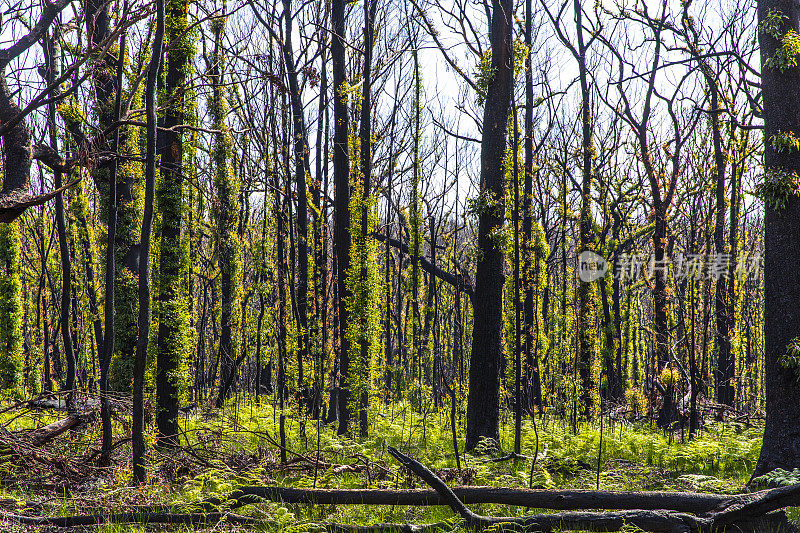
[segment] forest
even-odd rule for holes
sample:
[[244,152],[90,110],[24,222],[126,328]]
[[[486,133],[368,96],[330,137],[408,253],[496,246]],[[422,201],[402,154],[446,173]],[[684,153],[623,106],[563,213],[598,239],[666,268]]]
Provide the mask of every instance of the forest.
[[359,533],[459,531],[800,532],[800,7],[786,0],[596,0],[0,0],[0,531],[265,531]]

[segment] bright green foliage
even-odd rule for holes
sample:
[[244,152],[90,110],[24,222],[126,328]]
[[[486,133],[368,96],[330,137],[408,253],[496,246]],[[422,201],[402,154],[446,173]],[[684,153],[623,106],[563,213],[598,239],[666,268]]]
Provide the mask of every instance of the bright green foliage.
[[782,469],[776,469],[766,474],[757,477],[752,480],[751,485],[755,487],[768,488],[793,485],[799,483],[800,483],[800,469],[796,468],[791,471],[789,471]]
[[504,210],[504,206],[494,193],[490,191],[481,191],[476,197],[467,199],[467,204],[466,215],[471,216],[479,217],[484,214],[494,213],[497,214]]
[[21,283],[19,275],[20,261],[20,239],[19,224],[16,222],[0,224],[0,390],[16,390],[21,384],[23,360],[23,346],[22,325],[23,309],[22,304]]
[[779,211],[783,209],[790,197],[800,195],[800,178],[796,173],[780,169],[766,169],[762,183],[757,184],[755,190],[756,194],[765,202],[765,204],[775,210]]
[[764,19],[759,25],[759,32],[770,35],[779,40],[781,36],[780,32],[782,21],[789,18],[777,10],[770,10]]
[[532,227],[533,233],[531,271],[523,274],[525,283],[531,285],[534,293],[534,324],[535,330],[533,334],[535,344],[534,349],[534,354],[540,358],[549,350],[549,341],[546,334],[544,311],[544,296],[548,279],[548,272],[547,259],[550,254],[550,248],[543,227],[537,221],[533,221]]
[[631,387],[625,390],[625,399],[630,409],[635,416],[644,416],[647,411],[648,401],[642,390],[638,388]]
[[769,68],[777,69],[781,72],[793,67],[797,66],[797,59],[800,54],[800,35],[794,30],[790,28],[779,40],[780,44],[773,57],[767,59],[765,66]]
[[476,88],[477,92],[476,97],[477,106],[483,106],[488,88],[495,74],[496,70],[491,63],[491,48],[489,48],[481,57],[477,66],[476,79]]
[[[189,297],[185,281],[189,268],[189,243],[183,233],[183,223],[187,213],[185,176],[194,174],[188,163],[191,154],[186,154],[181,138],[182,132],[176,132],[170,137],[172,145],[167,147],[171,155],[182,160],[172,162],[178,167],[173,169],[162,168],[156,194],[160,226],[160,241],[158,293],[156,313],[159,323],[157,354],[160,368],[170,368],[169,382],[174,386],[178,396],[186,392],[188,379],[188,362],[192,349],[193,335],[189,310]],[[187,33],[187,14],[189,2],[185,0],[169,0],[166,10],[166,37],[169,47],[165,71],[172,74],[172,65],[185,65],[179,76],[182,80],[181,85],[188,79],[193,51],[193,36]],[[184,122],[185,95],[181,87],[169,94],[163,94],[164,99],[174,101],[171,118],[180,123]]]
[[[115,390],[128,390],[132,387],[133,366],[137,336],[136,319],[138,312],[138,275],[124,265],[132,247],[136,245],[140,229],[138,221],[141,217],[141,190],[137,186],[137,196],[133,201],[119,206],[118,214],[117,245],[115,249],[115,259],[117,263],[115,286],[115,327],[116,331],[115,350],[110,369],[110,389]],[[129,167],[128,171],[139,174],[139,163],[133,162],[123,165]]]
[[[350,206],[352,243],[350,253],[350,267],[347,274],[347,283],[351,293],[345,304],[351,319],[348,323],[347,335],[351,348],[351,357],[349,381],[351,412],[358,412],[360,394],[369,391],[381,348],[381,299],[382,279],[377,267],[377,242],[372,236],[377,224],[377,200],[371,195],[364,199],[361,193],[362,188],[360,182],[351,190],[352,196]],[[365,359],[358,348],[365,342],[368,347],[368,355]],[[362,213],[367,210],[367,228],[362,226]],[[366,279],[362,279],[362,268],[368,273]]]
[[793,132],[780,132],[771,137],[770,141],[773,147],[776,152],[793,151],[800,150],[800,140]]
[[[476,95],[476,102],[478,106],[482,106],[485,102],[488,87],[494,77],[496,70],[491,64],[492,58],[492,49],[488,48],[481,57],[476,67],[475,79]],[[518,77],[525,67],[526,60],[530,51],[525,43],[524,39],[515,39],[512,44],[514,60],[514,78]]]
[[759,26],[759,31],[763,34],[769,35],[778,41],[778,46],[773,57],[767,59],[765,66],[782,72],[790,68],[797,66],[797,59],[800,54],[800,35],[795,30],[790,28],[784,33],[782,33],[783,22],[789,18],[778,10],[770,10],[762,21]]
[[[139,501],[180,506],[213,496],[221,497],[242,486],[269,485],[299,488],[406,488],[408,480],[416,487],[425,486],[417,479],[392,476],[400,467],[386,452],[387,445],[397,447],[446,478],[448,483],[510,487],[528,487],[531,476],[531,460],[493,462],[470,454],[461,454],[462,471],[455,469],[448,410],[429,410],[424,414],[413,410],[407,402],[372,403],[369,410],[373,437],[359,441],[335,435],[335,427],[311,420],[286,419],[286,447],[310,457],[319,453],[319,468],[301,469],[275,468],[275,449],[270,440],[278,431],[280,411],[270,402],[253,402],[240,395],[234,399],[239,409],[228,409],[211,418],[194,412],[181,422],[188,446],[202,446],[224,457],[254,460],[246,469],[221,467],[175,471],[182,463],[149,448],[155,470],[176,475],[170,491],[163,482],[111,491],[108,495],[125,494]],[[710,425],[693,440],[674,439],[646,424],[605,421],[599,483],[601,490],[697,490],[736,493],[747,480],[759,456],[761,430]],[[579,424],[577,433],[558,419],[546,414],[537,416],[538,440],[529,419],[523,422],[522,453],[531,459],[538,448],[531,484],[536,489],[595,489],[601,434],[598,424]],[[235,511],[268,521],[265,531],[315,531],[320,522],[365,525],[380,523],[449,523],[443,530],[464,531],[451,510],[443,506],[329,506],[257,502]],[[20,431],[56,420],[59,415],[6,413],[2,419],[10,431]],[[480,448],[499,458],[513,442],[513,424],[502,423],[499,444],[486,442]],[[492,516],[509,516],[532,512],[521,508],[484,504],[472,506],[473,511]],[[768,475],[770,482],[785,484],[797,480],[798,472],[775,471]],[[366,460],[371,466],[369,471],[347,472],[335,468],[341,462],[357,464]],[[81,509],[68,508],[75,500],[64,499],[64,507],[55,513],[66,515],[80,514]],[[0,466],[5,479],[19,467],[8,461]],[[130,526],[111,526],[101,531],[131,532]],[[122,485],[125,472],[124,464],[114,471]],[[16,493],[20,509],[28,498]],[[459,417],[463,416],[464,402],[457,404]],[[8,487],[2,495],[5,500],[12,496]],[[208,531],[219,530],[220,525],[212,525]]]
[[786,353],[782,355],[778,358],[778,363],[781,368],[793,371],[800,382],[800,338],[795,338],[790,342],[786,348]]
[[671,368],[670,366],[666,366],[662,371],[659,378],[663,385],[668,388],[677,386],[680,380],[680,375],[677,369]]
[[[79,290],[88,296],[89,290],[94,290],[96,296],[98,293],[97,280],[97,273],[101,271],[97,266],[100,255],[95,246],[95,233],[94,226],[88,222],[91,218],[84,178],[69,189],[68,215],[70,220],[68,227],[73,246],[76,260],[73,265],[73,282]],[[97,315],[92,314],[90,305],[80,306],[78,312],[83,314],[85,321],[86,334],[94,337],[93,322],[98,319],[102,320],[102,311],[98,304]],[[81,357],[92,357],[92,342],[86,342],[79,346],[82,352]],[[91,265],[94,278],[91,282],[93,286],[89,286],[90,282],[87,272],[87,265]]]
[[589,376],[589,386],[584,390],[585,383],[577,376],[573,393],[577,396],[572,400],[577,402],[577,411],[580,417],[585,397],[591,398],[592,411],[588,415],[594,417],[599,406],[599,391],[597,386],[599,375],[600,358],[598,356],[598,335],[594,325],[598,318],[599,296],[596,283],[589,283],[579,282],[576,292],[579,299],[583,298],[585,302],[585,308],[579,318],[583,321],[584,327],[579,329],[578,333],[582,338],[578,341],[588,348],[588,353],[584,354],[576,364],[576,372],[587,371]]
[[523,72],[530,51],[523,38],[519,38],[514,40],[512,44],[514,60],[514,77],[516,78]]
[[[214,129],[218,131],[214,136],[212,148],[212,159],[214,170],[214,185],[216,197],[212,210],[216,223],[216,251],[220,272],[219,278],[221,298],[220,309],[220,319],[223,327],[230,327],[231,339],[222,339],[231,345],[220,347],[228,354],[233,354],[233,347],[238,345],[235,338],[239,329],[240,316],[239,309],[241,266],[241,246],[237,230],[239,203],[239,182],[232,170],[232,138],[227,124],[228,106],[222,79],[225,65],[220,43],[219,52],[215,58],[215,81],[211,100],[208,103]],[[213,21],[212,28],[216,39],[220,39],[225,25],[225,18],[218,18]]]
[[[125,184],[124,189],[130,187],[130,195],[121,194],[117,214],[116,243],[114,251],[116,264],[115,293],[115,349],[110,368],[109,379],[110,390],[126,391],[131,389],[133,377],[133,368],[137,339],[138,298],[138,272],[131,269],[132,258],[138,258],[138,254],[143,206],[142,181],[143,175],[141,162],[134,160],[128,160],[120,163],[117,172],[118,192],[121,184]],[[126,126],[121,129],[120,150],[125,156],[139,156],[143,151],[140,146],[141,136],[138,127]],[[99,180],[102,196],[107,199],[109,169],[103,168],[96,171],[102,175]],[[132,105],[137,106],[141,104],[141,97],[137,93]]]
[[68,126],[79,126],[86,122],[86,117],[82,107],[79,104],[76,98],[70,98],[63,101],[57,110],[59,114],[67,125]]

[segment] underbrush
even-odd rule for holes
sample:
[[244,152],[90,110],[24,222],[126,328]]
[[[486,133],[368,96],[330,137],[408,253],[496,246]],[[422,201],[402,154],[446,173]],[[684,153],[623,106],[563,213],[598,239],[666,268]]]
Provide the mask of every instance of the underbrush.
[[[506,413],[501,425],[500,443],[484,442],[479,447],[480,455],[463,454],[463,417],[458,426],[461,469],[457,469],[448,410],[417,413],[407,403],[374,406],[370,413],[369,438],[357,439],[336,436],[336,427],[286,412],[286,463],[281,463],[279,448],[279,413],[270,402],[251,402],[238,397],[221,410],[189,414],[181,419],[181,448],[155,449],[153,433],[148,434],[149,482],[143,486],[130,488],[130,442],[123,441],[115,450],[111,466],[103,469],[81,460],[95,452],[99,442],[99,422],[59,438],[46,449],[53,464],[44,461],[23,462],[6,457],[0,465],[3,484],[0,507],[7,512],[55,516],[79,514],[91,508],[122,511],[144,504],[180,505],[227,493],[241,485],[267,485],[326,488],[394,488],[423,487],[420,481],[399,466],[385,450],[392,445],[437,472],[447,483],[515,487],[627,490],[687,490],[736,493],[747,480],[758,458],[762,429],[727,425],[709,425],[692,441],[678,433],[669,435],[648,424],[604,420],[602,435],[598,424],[581,424],[575,432],[565,421],[545,415],[523,423],[522,460],[502,459],[513,446],[513,419]],[[270,522],[269,530],[311,530],[320,522],[364,525],[385,522],[420,524],[452,520],[452,511],[439,507],[294,505],[277,502],[264,502],[244,508],[243,512]],[[13,431],[36,427],[60,417],[58,413],[20,415],[10,411],[2,414],[2,422],[13,421]],[[520,515],[526,510],[504,506],[476,505],[473,510],[487,514]],[[105,525],[87,530],[106,532],[153,531],[155,527]],[[117,420],[114,438],[125,439],[130,428]],[[242,529],[238,526],[218,525],[208,530]],[[169,531],[196,531],[192,528],[171,527]],[[13,531],[14,525],[3,523],[3,530]]]

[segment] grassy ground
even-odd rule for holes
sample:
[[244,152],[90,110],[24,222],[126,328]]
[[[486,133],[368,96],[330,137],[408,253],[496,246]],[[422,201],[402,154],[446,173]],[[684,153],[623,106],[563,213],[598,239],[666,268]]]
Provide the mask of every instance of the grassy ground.
[[[601,453],[599,424],[582,424],[575,433],[564,421],[546,416],[537,417],[536,432],[531,421],[523,423],[522,452],[529,460],[488,462],[487,458],[500,456],[513,447],[513,420],[503,419],[500,449],[484,448],[485,455],[460,455],[462,470],[457,470],[448,411],[416,413],[406,404],[375,407],[370,414],[370,437],[359,441],[335,436],[335,426],[287,417],[288,465],[282,465],[274,442],[278,440],[278,414],[270,403],[259,404],[239,399],[218,412],[193,414],[181,420],[184,446],[178,450],[149,450],[150,481],[145,486],[130,487],[130,442],[123,441],[115,451],[111,467],[100,469],[84,459],[96,453],[99,440],[99,423],[61,437],[38,453],[40,457],[6,458],[0,464],[2,484],[0,507],[5,512],[55,516],[80,514],[96,508],[124,511],[135,505],[160,503],[179,505],[226,493],[238,486],[255,484],[321,488],[422,487],[419,481],[399,467],[385,450],[390,444],[438,472],[447,483],[515,487],[527,487],[531,478],[531,459],[539,443],[532,475],[533,487],[626,490],[687,490],[734,493],[746,483],[758,457],[762,429],[731,425],[711,425],[691,441],[677,433],[669,436],[647,424],[604,420]],[[370,524],[388,522],[422,524],[452,519],[450,509],[434,507],[405,507],[294,505],[266,502],[245,508],[244,513],[271,521],[270,530],[313,530],[316,523]],[[9,411],[1,415],[11,432],[41,426],[64,415],[53,413]],[[153,531],[162,528],[106,524],[85,530],[106,532]],[[485,514],[520,515],[526,510],[493,505],[477,505],[474,510]],[[122,416],[116,423],[117,438],[123,438],[129,430]],[[334,466],[319,467],[299,457],[317,458]],[[236,530],[236,526],[217,524],[207,531]],[[25,530],[8,522],[0,524],[2,531]],[[197,528],[170,527],[170,531],[193,531]]]

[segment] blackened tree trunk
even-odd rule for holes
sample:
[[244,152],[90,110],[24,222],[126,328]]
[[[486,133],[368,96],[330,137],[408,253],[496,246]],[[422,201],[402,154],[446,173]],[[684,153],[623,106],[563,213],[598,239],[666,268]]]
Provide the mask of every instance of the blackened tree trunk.
[[[730,254],[728,266],[728,272],[731,274],[727,283],[727,291],[725,316],[728,321],[729,331],[728,342],[730,350],[730,337],[734,334],[737,285],[737,280],[735,275],[739,242],[739,192],[741,176],[744,164],[741,159],[734,159],[731,165],[730,180],[730,220],[728,249]],[[730,353],[729,362],[731,369],[731,378],[735,375],[734,365],[735,357]],[[734,406],[736,398],[731,393],[731,401],[729,405]],[[744,143],[747,143],[748,133],[743,131]],[[742,401],[743,393],[739,400],[740,406]],[[747,341],[749,344],[750,338],[747,334]],[[731,131],[732,138],[735,131]],[[752,368],[746,362],[748,368]]]
[[[718,403],[730,406],[734,405],[734,387],[732,381],[734,377],[734,359],[731,347],[730,333],[732,325],[732,316],[728,316],[729,306],[727,302],[729,281],[733,285],[733,280],[728,280],[727,273],[719,277],[716,282],[715,309],[715,344],[717,351],[717,363],[715,369],[716,399]],[[716,214],[714,236],[716,252],[720,258],[726,252],[725,233],[726,204],[725,179],[726,156],[723,152],[719,114],[721,113],[717,83],[709,67],[705,64],[706,82],[710,91],[710,113],[716,177]]]
[[240,259],[239,240],[237,232],[239,205],[239,185],[232,169],[232,140],[227,125],[228,104],[225,95],[224,75],[225,61],[222,40],[226,19],[222,17],[214,22],[214,58],[211,75],[213,86],[211,109],[212,119],[216,130],[213,151],[213,160],[215,169],[214,182],[218,202],[215,206],[215,214],[217,229],[217,250],[220,273],[220,298],[221,302],[219,355],[220,377],[216,406],[221,408],[230,390],[231,374],[236,371],[234,363],[235,345],[234,335],[238,328]]
[[[689,437],[691,438],[700,430],[700,414],[697,406],[701,383],[697,361],[696,308],[696,292],[697,280],[692,278],[689,282],[689,304],[690,325],[688,333],[689,339],[688,359],[689,357],[690,387]],[[689,240],[687,248],[689,253],[696,253],[697,249],[696,239],[697,233],[697,225],[695,221],[698,217],[695,200],[691,208],[691,219],[689,233]]]
[[284,194],[281,195],[280,172],[274,172],[275,210],[277,237],[277,246],[278,278],[276,286],[278,293],[278,318],[279,322],[278,337],[277,386],[277,392],[280,412],[279,419],[279,436],[281,450],[280,454],[281,462],[286,462],[285,400],[287,395],[286,376],[287,334],[289,326],[286,301],[288,269],[286,257],[286,210],[283,205],[289,203],[289,194],[290,189],[288,176],[285,182]]
[[[800,200],[796,190],[785,186],[788,177],[792,184],[800,171],[800,152],[795,148],[776,150],[774,142],[764,142],[765,184],[765,239],[764,286],[766,423],[760,457],[754,475],[759,475],[777,468],[791,470],[800,466],[800,388],[798,384],[800,368],[787,362],[786,355],[800,336],[800,269],[796,268],[800,260]],[[791,31],[800,32],[800,5],[779,0],[758,0],[758,15],[761,29],[768,19],[776,29],[772,31],[759,31],[761,53],[764,129],[764,139],[787,137],[796,139],[800,134],[800,66],[782,66],[775,58],[782,37]],[[774,201],[780,199],[781,193],[786,195],[782,206]]]
[[144,386],[151,319],[150,252],[150,247],[154,207],[157,133],[156,98],[156,87],[160,69],[165,29],[165,13],[164,0],[156,0],[157,11],[156,18],[156,27],[151,59],[149,63],[145,94],[145,108],[147,127],[145,165],[145,188],[144,211],[141,232],[140,257],[138,335],[133,380],[133,417],[132,428],[133,474],[134,482],[145,482],[146,474],[144,459],[145,448],[144,433]]
[[[534,405],[541,407],[541,392],[538,354],[534,354],[534,330],[538,334],[538,328],[535,329],[535,292],[532,260],[533,248],[533,215],[532,211],[534,159],[533,126],[533,109],[534,101],[532,59],[530,52],[526,57],[525,74],[525,106],[524,127],[525,131],[524,148],[524,179],[523,202],[523,245],[524,265],[523,274],[525,295],[523,309],[525,362],[526,366],[525,407],[529,409]],[[525,37],[527,46],[532,49],[533,42],[532,19],[533,15],[532,0],[525,0]]]
[[159,444],[178,445],[178,412],[180,392],[187,376],[182,374],[190,349],[189,323],[190,317],[186,304],[184,282],[188,264],[188,255],[182,228],[185,208],[185,187],[184,148],[181,130],[172,128],[185,123],[185,89],[191,57],[191,45],[187,29],[188,0],[169,0],[166,7],[168,52],[164,92],[168,102],[164,115],[163,142],[159,143],[162,173],[158,191],[158,205],[161,215],[158,305],[159,326],[156,353],[156,387],[157,409],[156,419]]
[[[322,396],[325,380],[324,375],[327,358],[327,232],[327,191],[323,191],[323,181],[327,186],[328,164],[328,85],[326,57],[327,49],[327,20],[324,19],[322,31],[323,37],[319,45],[321,72],[317,130],[315,179],[312,188],[312,196],[314,216],[313,231],[314,259],[312,279],[313,285],[314,318],[310,328],[313,349],[314,371],[312,417],[319,420],[322,408]],[[326,3],[325,15],[327,19],[329,4]]]
[[[73,392],[76,386],[76,359],[71,330],[70,317],[72,282],[71,262],[67,237],[63,193],[56,195],[56,219],[61,263],[62,283],[61,306],[60,313],[62,339],[67,366],[66,387],[70,392],[68,396],[68,409],[71,414],[75,411]],[[56,41],[59,36],[57,35],[45,37],[46,80],[48,85],[52,85],[56,79],[55,52]],[[56,127],[56,112],[55,103],[51,101],[48,106],[48,125],[51,148],[55,151],[59,151]],[[62,172],[58,169],[54,169],[54,185],[56,189],[62,187]]]
[[[364,53],[360,133],[359,131],[362,181],[360,244],[362,254],[367,254],[369,243],[372,237],[369,233],[369,216],[371,208],[372,170],[371,113],[372,109],[371,76],[375,10],[377,6],[377,0],[364,0]],[[370,364],[371,334],[362,326],[359,336],[360,364],[358,365],[362,374],[359,378],[360,388],[358,395],[360,436],[364,438],[368,436],[368,414],[369,380],[368,375]],[[370,265],[362,259],[359,271],[361,300],[370,304],[364,296],[368,290]],[[366,318],[360,317],[363,325]],[[363,314],[370,311],[362,309]]]
[[[626,381],[626,367],[623,363],[622,325],[621,290],[619,276],[614,276],[612,283],[612,306],[614,325],[614,342],[616,369],[615,377],[610,382],[610,398],[618,401],[624,398],[624,388]],[[614,221],[612,227],[612,235],[615,242],[619,242],[619,234],[621,230],[621,217],[614,214]],[[615,262],[619,259],[617,255]]]
[[521,455],[521,434],[523,403],[522,398],[522,342],[521,338],[522,320],[522,307],[520,295],[522,290],[520,268],[520,226],[519,214],[521,207],[519,189],[518,155],[519,133],[516,102],[512,106],[512,122],[513,126],[512,139],[513,169],[512,173],[513,187],[513,237],[514,241],[513,246],[514,263],[513,268],[514,314],[514,370],[515,374],[514,395],[514,454]]
[[350,365],[350,347],[347,338],[347,328],[348,318],[345,306],[348,296],[346,279],[350,264],[350,165],[348,149],[348,104],[344,93],[346,81],[345,74],[345,33],[346,29],[345,0],[332,0],[331,9],[332,38],[331,43],[331,54],[333,66],[334,116],[334,133],[333,154],[335,195],[334,202],[334,228],[335,250],[337,267],[336,272],[338,323],[337,335],[339,342],[339,389],[338,406],[339,416],[338,435],[349,433],[350,409],[348,404],[349,392],[348,382]]
[[616,331],[614,321],[612,315],[611,295],[609,293],[607,282],[605,278],[598,279],[603,316],[603,364],[602,371],[605,377],[606,385],[601,391],[601,400],[610,399],[618,399],[622,397],[621,388],[620,369],[615,360],[615,353],[618,353],[618,343],[615,335]]
[[[100,380],[99,387],[101,396],[102,446],[102,452],[99,464],[105,466],[109,463],[110,459],[109,455],[112,449],[113,431],[111,416],[110,401],[106,393],[109,388],[109,381],[110,363],[114,353],[116,337],[115,310],[116,300],[115,296],[116,264],[115,252],[116,248],[116,232],[118,213],[117,174],[119,161],[115,159],[110,170],[109,189],[109,199],[107,213],[107,242],[105,272],[105,300],[104,309],[105,331],[103,342],[103,349],[99,351]],[[126,33],[121,35],[116,72],[116,86],[121,86],[124,68],[126,40]],[[119,118],[121,105],[121,91],[116,92],[114,107],[114,116]],[[114,134],[113,148],[116,152],[119,146],[119,129]]]
[[466,450],[474,449],[481,437],[499,439],[499,393],[502,352],[502,295],[505,277],[503,270],[504,258],[504,244],[498,235],[503,226],[505,217],[505,156],[507,125],[511,94],[513,71],[511,41],[511,25],[513,6],[512,0],[492,0],[491,28],[492,68],[494,73],[487,87],[483,119],[481,150],[480,204],[478,235],[478,257],[473,315],[473,328],[467,413]]
[[283,0],[286,32],[284,39],[283,54],[289,86],[293,124],[294,165],[297,199],[297,258],[298,272],[296,300],[299,341],[297,357],[298,383],[298,395],[305,389],[304,375],[304,363],[309,353],[308,306],[308,220],[307,197],[307,179],[310,169],[308,157],[308,145],[301,93],[295,64],[292,40],[292,27],[291,0]]
[[[116,390],[129,390],[132,377],[137,340],[136,329],[138,302],[137,286],[139,273],[140,239],[138,232],[141,218],[140,202],[135,196],[136,187],[141,183],[141,163],[122,160],[115,165],[117,200],[117,230],[115,234],[115,289],[116,310],[113,316],[115,324],[115,351],[108,363],[110,367],[109,373],[110,387]],[[139,153],[137,132],[131,126],[119,127],[115,124],[119,118],[113,113],[117,91],[122,92],[121,80],[116,82],[113,56],[109,54],[102,59],[101,67],[92,70],[92,79],[96,102],[95,107],[99,130],[120,131],[115,151],[130,155],[134,152]],[[99,0],[87,0],[85,4],[87,32],[93,46],[100,46],[112,35],[110,3]],[[101,193],[109,190],[110,170],[102,166],[93,170],[93,178]],[[109,139],[102,139],[107,150]]]
[[412,255],[410,307],[411,313],[411,373],[416,376],[421,386],[421,375],[422,343],[420,339],[420,326],[421,318],[419,302],[420,277],[419,258],[422,254],[422,232],[420,190],[420,149],[421,139],[420,120],[422,111],[421,96],[421,77],[419,69],[418,50],[415,43],[412,53],[414,69],[413,136],[413,157],[409,213],[410,219],[410,240]]
[[[384,324],[385,346],[384,355],[385,365],[384,382],[386,403],[390,402],[392,398],[392,388],[395,364],[393,355],[392,334],[392,282],[391,277],[393,257],[388,238],[384,250],[384,285],[385,295]],[[395,160],[394,147],[395,124],[400,100],[395,100],[394,106],[391,117],[389,141],[389,151],[388,186],[386,190],[387,204],[385,224],[386,232],[390,235],[394,220],[392,205],[392,197]],[[398,252],[398,262],[403,256]]]
[[[591,194],[594,158],[593,157],[592,134],[593,121],[590,109],[590,92],[586,60],[586,49],[582,24],[582,6],[580,0],[575,0],[574,4],[577,42],[577,49],[572,50],[578,63],[581,94],[581,117],[582,135],[581,156],[582,164],[581,207],[579,227],[580,251],[590,250],[595,251],[594,235],[592,227],[593,217],[591,208],[592,198]],[[593,334],[596,299],[595,291],[589,283],[581,282],[577,288],[578,303],[577,326],[578,343],[577,364],[580,378],[581,394],[581,413],[584,419],[588,420],[592,419],[594,382],[592,374],[593,359],[595,355]]]

